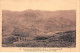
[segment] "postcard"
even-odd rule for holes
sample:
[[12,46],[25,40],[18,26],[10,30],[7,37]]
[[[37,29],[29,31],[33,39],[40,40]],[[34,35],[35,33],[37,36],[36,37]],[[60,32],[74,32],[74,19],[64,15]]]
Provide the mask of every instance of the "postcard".
[[0,29],[1,29],[0,32],[0,52],[80,52],[80,26],[79,24],[80,20],[79,16],[80,18],[80,12],[79,7],[80,3],[79,3],[80,1],[78,0],[0,0]]

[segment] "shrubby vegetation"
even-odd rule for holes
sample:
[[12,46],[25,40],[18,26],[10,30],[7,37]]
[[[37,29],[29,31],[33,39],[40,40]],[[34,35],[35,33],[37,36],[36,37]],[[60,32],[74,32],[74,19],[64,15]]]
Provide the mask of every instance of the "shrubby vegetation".
[[33,39],[35,40],[44,40],[48,39],[48,37],[40,36],[38,36]]
[[14,37],[6,37],[8,38],[3,38],[2,41],[3,44],[12,44],[14,42],[19,41]]

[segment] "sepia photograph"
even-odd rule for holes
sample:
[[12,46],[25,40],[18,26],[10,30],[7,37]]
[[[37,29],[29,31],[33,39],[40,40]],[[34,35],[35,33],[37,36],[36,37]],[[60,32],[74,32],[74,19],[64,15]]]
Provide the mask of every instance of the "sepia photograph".
[[3,0],[2,2],[1,0],[2,8],[2,47],[49,47],[56,48],[54,47],[61,48],[59,47],[66,48],[76,48],[76,0],[45,0],[47,1],[43,0]]

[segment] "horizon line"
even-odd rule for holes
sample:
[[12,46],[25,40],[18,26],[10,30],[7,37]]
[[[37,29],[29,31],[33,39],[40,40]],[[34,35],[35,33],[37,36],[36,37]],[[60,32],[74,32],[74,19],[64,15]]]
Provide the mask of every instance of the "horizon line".
[[[2,9],[2,11],[15,11],[19,12],[26,11],[68,11],[66,10],[41,10],[37,9],[39,10],[35,9],[37,10],[32,9],[22,10],[12,10]],[[70,10],[75,10],[76,12],[76,9],[67,9]]]

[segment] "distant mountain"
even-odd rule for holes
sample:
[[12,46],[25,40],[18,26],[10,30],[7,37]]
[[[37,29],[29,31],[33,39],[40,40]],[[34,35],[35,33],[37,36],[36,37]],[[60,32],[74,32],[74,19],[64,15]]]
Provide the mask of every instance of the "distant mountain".
[[20,33],[23,32],[27,32],[31,34],[32,35],[45,35],[51,33],[49,34],[54,33],[59,31],[63,31],[76,30],[76,11],[74,10],[66,10],[52,11],[48,11],[34,10],[19,11],[15,11],[3,10],[2,13],[2,19],[3,33],[6,33],[7,31],[7,34],[11,34],[13,31],[20,32]]

